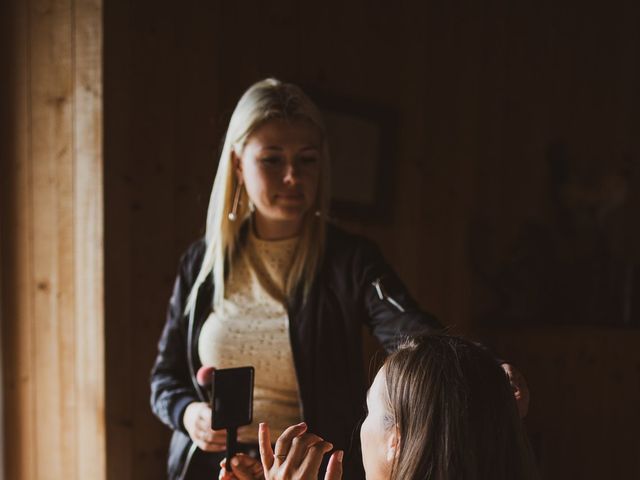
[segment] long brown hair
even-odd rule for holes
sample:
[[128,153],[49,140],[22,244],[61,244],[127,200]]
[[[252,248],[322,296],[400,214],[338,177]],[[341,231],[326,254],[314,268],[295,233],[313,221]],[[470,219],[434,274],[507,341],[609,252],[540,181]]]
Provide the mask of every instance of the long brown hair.
[[446,335],[427,335],[408,340],[388,358],[383,366],[386,380],[389,414],[399,432],[400,442],[399,452],[393,465],[391,478],[405,480],[527,480],[537,478],[533,460],[506,374],[489,354],[470,341]]

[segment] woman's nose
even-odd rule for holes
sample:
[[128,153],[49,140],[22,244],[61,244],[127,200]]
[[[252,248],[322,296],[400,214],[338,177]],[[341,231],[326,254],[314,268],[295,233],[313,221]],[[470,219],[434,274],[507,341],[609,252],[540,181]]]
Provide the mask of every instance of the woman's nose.
[[285,183],[292,184],[298,183],[299,179],[299,170],[297,165],[293,162],[287,162],[285,166],[284,176],[283,179]]

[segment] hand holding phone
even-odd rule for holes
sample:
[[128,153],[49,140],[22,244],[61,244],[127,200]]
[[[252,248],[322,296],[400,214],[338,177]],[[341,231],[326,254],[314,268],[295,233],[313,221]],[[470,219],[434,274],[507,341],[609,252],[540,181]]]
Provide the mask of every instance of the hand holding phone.
[[227,434],[226,430],[220,430],[214,431],[210,429],[212,413],[210,402],[193,402],[187,406],[183,416],[183,424],[194,444],[203,451],[210,452],[222,452],[226,451],[226,440]]
[[212,388],[211,392],[212,404],[211,429],[216,430],[227,429],[227,470],[231,471],[230,462],[237,450],[237,427],[251,424],[253,417],[253,403],[254,367],[242,367],[212,370]]

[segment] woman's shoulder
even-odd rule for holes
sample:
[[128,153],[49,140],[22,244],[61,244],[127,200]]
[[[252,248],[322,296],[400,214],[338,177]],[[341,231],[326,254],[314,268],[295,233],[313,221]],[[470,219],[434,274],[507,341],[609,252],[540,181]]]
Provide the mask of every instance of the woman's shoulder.
[[366,237],[352,232],[350,232],[339,226],[334,223],[327,222],[326,232],[327,236],[327,248],[341,248],[356,247],[364,243],[371,242]]
[[374,242],[362,235],[350,232],[332,223],[327,223],[327,232],[326,253],[331,257],[337,258],[366,256],[379,255],[378,248]]
[[189,278],[193,278],[197,275],[202,264],[202,261],[204,257],[206,248],[206,242],[204,238],[201,238],[191,243],[183,253],[180,259],[180,270],[183,276]]
[[188,260],[193,259],[199,257],[203,257],[206,247],[206,241],[204,237],[201,237],[191,243],[183,253],[182,258],[184,260]]

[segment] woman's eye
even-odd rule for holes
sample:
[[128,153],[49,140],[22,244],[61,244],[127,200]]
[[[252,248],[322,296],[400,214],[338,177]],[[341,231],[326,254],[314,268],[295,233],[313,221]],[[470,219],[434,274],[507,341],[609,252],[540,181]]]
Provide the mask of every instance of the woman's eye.
[[302,166],[312,165],[318,162],[318,158],[315,156],[304,156],[299,158],[299,161]]
[[278,157],[266,157],[261,159],[261,163],[267,166],[276,166],[280,164],[280,158]]

